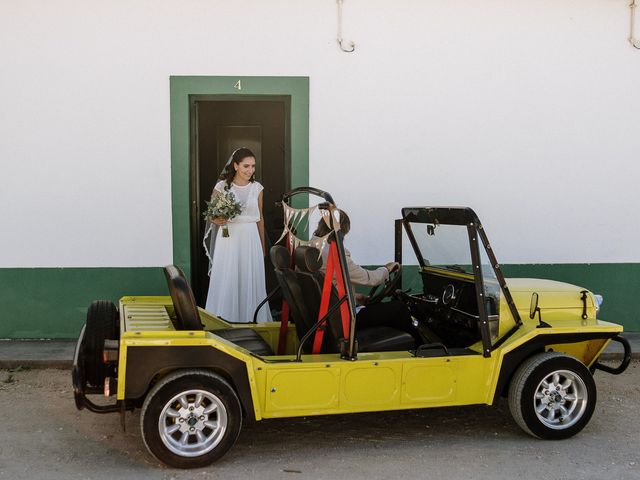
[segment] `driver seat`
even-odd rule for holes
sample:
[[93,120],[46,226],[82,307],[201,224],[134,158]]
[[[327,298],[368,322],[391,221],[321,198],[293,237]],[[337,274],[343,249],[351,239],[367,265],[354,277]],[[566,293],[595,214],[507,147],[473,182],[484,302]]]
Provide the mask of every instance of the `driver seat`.
[[[308,301],[307,306],[313,319],[317,322],[325,275],[319,270],[322,266],[322,260],[318,249],[311,246],[298,246],[294,252],[294,257],[300,286],[305,297]],[[375,326],[363,328],[359,328],[356,320],[356,339],[358,343],[358,351],[365,352],[402,351],[415,349],[416,341],[409,333],[389,326]],[[338,351],[339,341],[343,335],[341,318],[339,308],[328,318],[322,348],[322,353],[334,353]],[[332,285],[329,308],[337,303],[339,298],[335,286]],[[364,308],[376,308],[373,306]]]

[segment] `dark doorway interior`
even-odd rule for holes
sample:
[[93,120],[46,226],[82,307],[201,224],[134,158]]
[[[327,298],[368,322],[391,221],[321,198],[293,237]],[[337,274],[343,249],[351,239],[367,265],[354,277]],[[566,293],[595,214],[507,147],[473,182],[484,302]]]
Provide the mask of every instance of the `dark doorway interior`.
[[[202,245],[205,225],[201,213],[231,153],[237,148],[244,146],[250,148],[256,155],[256,179],[264,186],[263,197],[263,208],[268,249],[281,236],[283,221],[282,210],[274,205],[280,200],[282,193],[290,188],[290,147],[289,134],[290,98],[277,96],[254,98],[243,97],[243,101],[217,97],[191,96],[191,192],[192,208],[191,225],[192,247],[192,283],[198,305],[205,306],[209,281],[208,272],[208,261]],[[268,293],[277,284],[268,255],[265,261],[265,268]],[[275,297],[270,305],[276,310],[281,300]]]

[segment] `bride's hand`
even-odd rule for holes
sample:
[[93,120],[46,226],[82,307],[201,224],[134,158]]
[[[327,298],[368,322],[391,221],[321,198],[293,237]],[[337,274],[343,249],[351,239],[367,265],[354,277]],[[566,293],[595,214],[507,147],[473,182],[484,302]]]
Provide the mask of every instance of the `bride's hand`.
[[210,221],[215,224],[221,226],[226,224],[227,222],[228,221],[220,217],[209,217]]

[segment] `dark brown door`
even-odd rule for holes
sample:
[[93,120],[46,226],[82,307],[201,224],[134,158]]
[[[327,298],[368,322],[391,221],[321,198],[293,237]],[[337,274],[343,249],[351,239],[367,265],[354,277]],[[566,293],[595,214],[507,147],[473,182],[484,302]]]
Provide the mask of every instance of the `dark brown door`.
[[[191,192],[192,208],[191,223],[192,245],[192,283],[198,305],[204,306],[208,289],[208,262],[202,243],[205,224],[201,214],[205,204],[205,200],[209,200],[214,186],[231,153],[238,147],[249,147],[256,155],[256,179],[264,186],[263,197],[263,209],[267,242],[267,250],[282,234],[283,217],[281,208],[276,208],[275,204],[290,186],[290,152],[289,135],[290,101],[288,97],[274,97],[270,96],[240,100],[219,99],[195,96],[191,98],[191,144],[192,159]],[[267,254],[265,268],[268,293],[276,286],[276,279]],[[277,300],[271,303],[274,308],[279,304]]]

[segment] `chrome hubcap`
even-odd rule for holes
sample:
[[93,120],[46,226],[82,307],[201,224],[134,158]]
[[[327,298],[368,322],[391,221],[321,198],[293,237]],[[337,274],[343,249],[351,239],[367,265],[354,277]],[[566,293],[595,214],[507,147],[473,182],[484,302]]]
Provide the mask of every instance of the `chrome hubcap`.
[[570,371],[558,370],[545,377],[536,388],[534,399],[534,405],[537,417],[547,427],[558,430],[565,429],[576,423],[584,413],[587,405],[588,395],[586,386],[582,379]]
[[158,424],[161,440],[169,450],[180,456],[193,457],[205,454],[212,450],[221,440],[226,430],[228,421],[227,412],[223,404],[219,398],[210,392],[202,390],[191,390],[180,393],[167,402],[160,415]]

